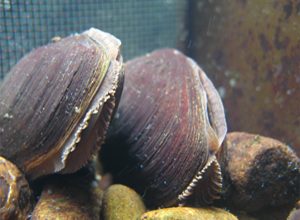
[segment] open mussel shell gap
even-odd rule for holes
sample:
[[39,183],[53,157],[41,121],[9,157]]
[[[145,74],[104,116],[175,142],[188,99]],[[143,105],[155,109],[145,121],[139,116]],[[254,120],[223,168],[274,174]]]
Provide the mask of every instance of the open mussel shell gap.
[[[190,185],[189,192],[184,193],[189,197],[193,195],[196,187],[204,183],[202,191],[209,191],[209,198],[205,195],[198,195],[204,198],[198,200],[210,202],[219,193],[221,185],[221,176],[215,154],[224,138],[226,131],[226,125],[223,106],[221,100],[212,84],[207,77],[203,77],[204,72],[191,60],[178,51],[171,49],[162,49],[127,62],[125,66],[125,72],[126,78],[120,104],[109,131],[108,138],[101,150],[100,155],[105,170],[112,173],[115,181],[128,185],[140,193],[149,207],[167,206],[182,203],[188,198],[184,196],[179,198]],[[198,177],[205,167],[203,172],[210,171],[207,175],[203,174],[204,182]],[[218,180],[217,184],[208,184]],[[195,177],[199,178],[193,185]]]
[[[122,88],[123,77],[122,58],[119,51],[121,42],[110,34],[92,28],[87,31],[38,48],[29,53],[14,66],[0,87],[0,154],[14,162],[30,179],[55,172],[73,172],[85,164],[89,158],[98,148],[103,139],[114,108],[117,104],[119,95],[118,87]],[[95,137],[91,142],[88,137]]]

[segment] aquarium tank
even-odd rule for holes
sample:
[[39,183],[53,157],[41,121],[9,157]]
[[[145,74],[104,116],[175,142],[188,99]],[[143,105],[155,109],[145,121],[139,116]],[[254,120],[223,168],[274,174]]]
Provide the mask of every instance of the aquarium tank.
[[300,2],[295,0],[107,0],[0,0],[0,219],[207,219],[226,219],[291,220],[300,219]]

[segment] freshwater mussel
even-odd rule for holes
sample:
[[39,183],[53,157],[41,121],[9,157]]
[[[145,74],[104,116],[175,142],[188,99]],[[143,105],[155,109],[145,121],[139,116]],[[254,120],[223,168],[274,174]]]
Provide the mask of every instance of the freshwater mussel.
[[0,87],[0,155],[14,163],[30,179],[57,172],[65,173],[74,172],[85,164],[92,154],[96,152],[103,140],[109,123],[119,98],[122,88],[123,77],[122,58],[120,54],[120,41],[110,34],[92,28],[84,32],[64,38],[57,42],[37,48],[25,56],[13,67]]
[[208,204],[218,197],[222,186],[222,180],[219,163],[216,158],[216,154],[219,150],[227,130],[223,106],[218,92],[201,68],[191,59],[176,50],[170,49],[162,49],[127,62],[125,66],[125,83],[119,107],[109,130],[108,138],[100,153],[101,158],[105,170],[112,173],[115,181],[130,186],[140,193],[149,207],[157,207],[187,204]]
[[32,200],[33,202],[32,192],[27,181],[24,176],[16,166],[12,163],[4,158],[0,156],[0,219],[6,220],[7,219],[26,219],[28,214],[32,208]]

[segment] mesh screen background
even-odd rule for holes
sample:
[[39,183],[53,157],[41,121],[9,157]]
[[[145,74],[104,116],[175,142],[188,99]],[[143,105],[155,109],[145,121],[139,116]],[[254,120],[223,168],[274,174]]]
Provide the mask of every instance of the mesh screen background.
[[181,0],[22,0],[0,0],[0,81],[13,65],[26,53],[36,47],[50,42],[53,37],[58,36],[63,37],[74,33],[83,31],[91,27],[95,27],[113,34],[121,39],[123,46],[122,53],[125,60],[145,53],[161,47],[178,47],[184,39],[187,34],[184,29],[187,1]]

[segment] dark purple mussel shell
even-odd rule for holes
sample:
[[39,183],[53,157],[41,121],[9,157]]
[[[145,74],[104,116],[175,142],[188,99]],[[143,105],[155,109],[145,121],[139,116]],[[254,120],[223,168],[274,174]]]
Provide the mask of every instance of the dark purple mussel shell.
[[227,130],[222,102],[216,90],[211,82],[195,62],[178,51],[171,49],[162,49],[127,62],[125,66],[125,82],[120,104],[109,132],[108,138],[100,153],[101,158],[105,170],[112,173],[115,181],[128,185],[140,193],[149,207],[168,206],[190,202],[201,204],[209,203],[218,196],[221,186],[221,179],[220,168],[215,156],[223,140]]
[[123,76],[122,67],[122,59],[119,51],[121,43],[118,39],[108,33],[92,28],[82,33],[74,35],[53,43],[37,48],[25,56],[13,67],[0,87],[0,154],[14,163],[30,178],[34,178],[56,172],[72,172],[83,166],[91,156],[99,147],[103,140],[122,89]]

